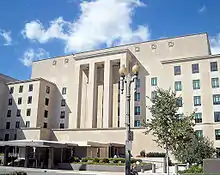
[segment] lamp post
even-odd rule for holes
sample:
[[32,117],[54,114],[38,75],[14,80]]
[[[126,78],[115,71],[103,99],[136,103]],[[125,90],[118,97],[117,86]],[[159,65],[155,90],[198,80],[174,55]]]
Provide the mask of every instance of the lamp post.
[[135,93],[136,91],[136,84],[138,76],[139,69],[139,65],[137,64],[135,64],[132,68],[132,72],[133,74],[130,73],[125,66],[126,65],[121,65],[123,66],[119,69],[120,79],[120,87],[121,93],[122,95],[125,88],[126,92],[126,101],[125,114],[126,112],[125,121],[126,133],[125,150],[125,154],[126,164],[125,171],[125,175],[130,175],[131,173],[130,163],[131,155],[131,146],[132,140],[131,135],[132,135],[130,127],[130,110],[131,92],[131,83],[135,82]]

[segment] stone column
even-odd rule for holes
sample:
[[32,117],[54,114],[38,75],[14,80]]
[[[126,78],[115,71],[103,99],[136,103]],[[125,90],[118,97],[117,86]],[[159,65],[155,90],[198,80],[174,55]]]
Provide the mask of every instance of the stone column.
[[96,128],[97,126],[97,67],[95,63],[93,62],[89,64],[89,78],[88,95],[88,99],[87,103],[88,107],[88,115],[86,123],[87,123],[87,128]]
[[[124,85],[124,91],[122,95],[121,92],[121,86],[120,89],[120,118],[119,116],[120,122],[120,127],[125,127],[125,114],[126,116],[125,112],[126,102],[125,104],[126,100],[126,85]],[[122,59],[121,57],[120,63],[120,67],[122,67],[122,65],[126,65],[124,66],[128,69],[126,70],[129,70],[129,61],[127,57],[125,55]]]
[[49,148],[49,152],[48,163],[48,169],[52,169],[54,166],[54,148]]
[[24,166],[27,168],[29,165],[29,147],[27,147],[29,146],[25,147],[25,161]]
[[112,100],[113,96],[112,91],[113,87],[112,82],[112,64],[110,60],[106,60],[105,62],[104,69],[104,92],[103,111],[103,128],[107,128],[112,127],[112,105],[113,101]]
[[4,161],[3,165],[6,166],[7,166],[8,161],[9,147],[10,146],[5,146],[4,153]]

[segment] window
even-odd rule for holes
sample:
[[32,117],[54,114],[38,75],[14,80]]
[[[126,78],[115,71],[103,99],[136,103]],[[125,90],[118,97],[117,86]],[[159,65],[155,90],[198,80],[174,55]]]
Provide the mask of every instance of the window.
[[50,87],[48,86],[46,86],[46,93],[49,94],[50,94]]
[[137,79],[136,86],[136,88],[140,88],[140,79]]
[[194,74],[195,73],[199,73],[199,64],[192,64],[192,73]]
[[7,113],[7,117],[11,117],[11,110],[8,110]]
[[15,128],[20,128],[20,123],[21,122],[17,121],[16,122]]
[[13,94],[14,90],[14,87],[10,87],[9,93],[12,94]]
[[6,122],[6,129],[10,129],[10,122]]
[[65,95],[67,93],[67,89],[68,88],[64,87],[62,89],[62,95]]
[[49,99],[47,98],[45,98],[45,105],[48,106],[49,106]]
[[202,113],[195,113],[195,123],[202,123]]
[[196,89],[200,89],[200,80],[193,80],[193,89],[195,90]]
[[135,115],[140,115],[140,106],[135,106]]
[[19,93],[22,93],[23,91],[23,86],[20,86],[19,89]]
[[211,72],[216,71],[218,71],[218,66],[217,62],[210,62],[210,68]]
[[60,118],[63,118],[61,119],[65,118],[65,111],[61,111]]
[[135,96],[135,101],[140,101],[140,93],[139,92],[137,93],[136,91]]
[[11,97],[8,101],[8,105],[12,105],[12,99]]
[[26,127],[29,128],[30,126],[30,121],[26,121]]
[[28,99],[28,104],[31,104],[32,102],[32,96],[29,96]]
[[202,137],[203,135],[203,131],[201,130],[196,130],[195,133],[197,137]]
[[4,140],[7,141],[9,140],[9,134],[5,134],[5,136]]
[[61,106],[65,106],[66,104],[66,103],[65,99],[62,99],[61,102]]
[[179,66],[174,66],[174,75],[181,75],[181,67]]
[[220,140],[220,129],[216,129],[215,132],[215,138],[216,140]]
[[157,77],[153,77],[152,79],[151,77],[151,85],[153,86],[157,86]]
[[201,106],[201,97],[199,96],[194,96],[194,106]]
[[46,109],[44,112],[44,118],[48,118],[48,111]]
[[47,123],[45,122],[44,121],[43,128],[47,128]]
[[16,116],[19,117],[21,116],[21,110],[19,109],[17,109],[17,113]]
[[182,86],[181,81],[176,81],[175,84],[175,91],[181,91],[182,90]]
[[14,134],[14,140],[18,139],[17,138],[17,134]]
[[216,122],[220,122],[220,112],[214,112],[214,121]]
[[213,104],[215,105],[219,105],[220,103],[220,94],[216,94],[214,95],[213,96]]
[[30,84],[29,87],[29,92],[33,91],[33,84]]
[[31,109],[27,109],[26,114],[26,116],[31,116]]
[[156,91],[152,91],[151,94],[151,99],[154,100],[156,96]]
[[22,104],[22,98],[20,96],[18,99],[18,105]]
[[135,120],[134,127],[140,127],[140,120]]
[[182,107],[183,105],[182,101],[182,97],[179,97],[177,101],[178,107]]
[[212,88],[218,88],[219,86],[219,78],[212,78],[211,80]]
[[60,123],[60,128],[63,129],[64,129],[64,123]]

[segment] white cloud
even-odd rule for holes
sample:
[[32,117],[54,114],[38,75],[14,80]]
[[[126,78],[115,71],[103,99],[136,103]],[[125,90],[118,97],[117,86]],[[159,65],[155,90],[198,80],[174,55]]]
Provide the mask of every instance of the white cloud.
[[80,3],[80,15],[76,21],[66,21],[61,17],[58,18],[50,22],[49,28],[44,27],[40,21],[32,21],[26,24],[24,29],[22,32],[25,37],[26,38],[37,41],[41,43],[45,43],[52,39],[59,39],[64,41],[65,45],[65,51],[68,52],[83,51],[92,49],[97,48],[104,44],[108,46],[112,46],[116,44],[122,44],[140,41],[144,41],[149,39],[150,35],[149,31],[147,26],[140,25],[135,28],[132,27],[132,19],[134,12],[134,10],[138,7],[146,6],[139,0],[94,0],[90,1],[84,1]]
[[5,41],[4,45],[7,46],[12,44],[11,32],[9,31],[7,31],[0,29],[0,36],[3,37],[3,38]]
[[27,65],[27,67],[32,65],[32,62],[40,59],[47,58],[49,57],[49,53],[44,50],[43,48],[38,48],[35,52],[35,50],[31,48],[31,49],[26,50],[23,55],[21,59],[20,60],[26,67]]
[[220,54],[220,32],[217,36],[213,37],[210,38],[211,50],[212,54]]
[[198,13],[202,13],[206,12],[207,8],[204,4],[198,11]]

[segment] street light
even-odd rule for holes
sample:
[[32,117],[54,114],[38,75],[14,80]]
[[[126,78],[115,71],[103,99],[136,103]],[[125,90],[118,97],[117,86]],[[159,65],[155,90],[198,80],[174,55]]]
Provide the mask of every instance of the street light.
[[125,175],[130,175],[131,173],[130,163],[131,155],[131,146],[132,140],[131,135],[132,135],[130,127],[130,110],[131,92],[131,83],[134,82],[135,84],[135,93],[136,91],[136,84],[138,76],[139,70],[139,66],[140,65],[136,64],[132,67],[132,72],[133,74],[130,73],[125,66],[126,65],[121,65],[123,66],[119,69],[120,79],[120,84],[121,94],[123,94],[124,88],[125,85],[126,87],[125,86],[126,94],[126,106],[125,110],[126,116],[125,122],[126,130],[126,134],[125,151],[126,166],[125,169]]

